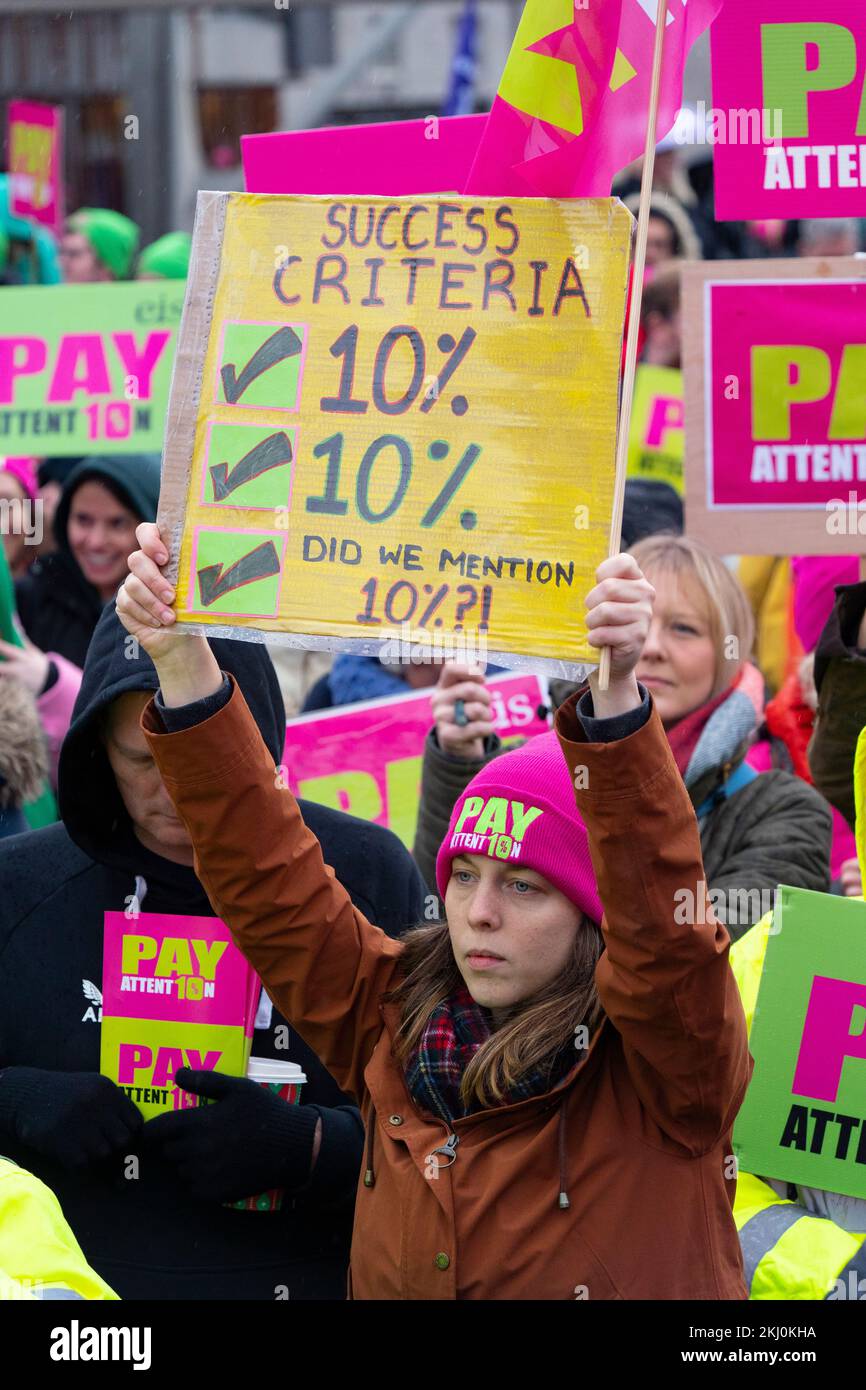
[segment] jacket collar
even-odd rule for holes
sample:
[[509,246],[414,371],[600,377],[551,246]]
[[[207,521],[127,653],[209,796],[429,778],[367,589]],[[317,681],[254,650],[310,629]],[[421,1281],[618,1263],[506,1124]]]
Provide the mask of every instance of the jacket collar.
[[[489,1119],[521,1114],[533,1107],[540,1108],[562,1099],[562,1094],[572,1087],[596,1050],[603,1035],[607,1037],[610,1027],[609,1021],[604,1015],[590,1040],[587,1050],[576,1055],[575,1063],[556,1085],[548,1091],[536,1096],[525,1098],[507,1105],[493,1107],[456,1120],[453,1125],[463,1128]],[[392,1001],[379,1006],[385,1030],[388,1035],[390,1053],[394,1071],[399,1077],[401,1090],[405,1096],[405,1103],[417,1111],[406,1084],[402,1068],[393,1055],[393,1043],[399,1029],[400,1017],[399,1005]],[[436,1123],[444,1125],[444,1121],[431,1115]]]

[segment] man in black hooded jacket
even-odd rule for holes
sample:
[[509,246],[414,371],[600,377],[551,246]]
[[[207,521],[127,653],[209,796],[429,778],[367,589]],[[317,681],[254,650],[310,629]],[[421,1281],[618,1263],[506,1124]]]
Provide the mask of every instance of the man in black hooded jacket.
[[[307,1076],[300,1105],[289,1105],[249,1080],[181,1070],[178,1083],[213,1098],[211,1104],[143,1123],[140,1114],[114,1083],[99,1074],[103,920],[106,910],[214,916],[195,874],[184,827],[163,814],[146,745],[134,742],[135,710],[158,686],[154,666],[107,608],[94,633],[70,729],[62,747],[59,770],[61,823],[0,844],[0,1149],[53,1188],[88,1260],[123,1298],[344,1298],[354,1194],[364,1139],[359,1114],[311,1051],[261,995],[252,1054],[296,1061]],[[409,854],[391,832],[325,807],[302,801],[303,814],[334,871],[362,912],[394,936],[423,917],[425,887]],[[217,659],[236,677],[277,765],[282,758],[286,722],[278,684],[265,648],[255,643],[216,640]],[[222,1203],[274,1188],[287,1192],[280,1212],[235,1211]]]

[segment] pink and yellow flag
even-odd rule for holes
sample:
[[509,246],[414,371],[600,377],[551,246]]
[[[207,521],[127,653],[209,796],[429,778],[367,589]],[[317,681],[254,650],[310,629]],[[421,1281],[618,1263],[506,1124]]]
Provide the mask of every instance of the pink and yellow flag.
[[[644,151],[648,113],[658,0],[528,0],[464,192],[490,196],[608,197],[614,175]],[[673,127],[681,99],[685,61],[694,42],[720,12],[724,0],[668,0],[658,124],[659,139]]]

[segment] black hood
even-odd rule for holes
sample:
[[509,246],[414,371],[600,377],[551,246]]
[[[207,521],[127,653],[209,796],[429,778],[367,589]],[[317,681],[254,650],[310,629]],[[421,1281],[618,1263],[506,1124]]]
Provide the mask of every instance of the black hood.
[[659,480],[631,477],[626,480],[624,499],[621,537],[623,550],[630,548],[644,538],[660,534],[682,535],[684,528],[684,509],[682,499],[671,485]]
[[[93,860],[129,869],[140,857],[140,851],[129,850],[134,841],[130,819],[121,799],[101,739],[99,715],[118,697],[132,691],[156,692],[159,682],[152,661],[123,628],[111,604],[103,612],[93,634],[84,666],[82,684],[74,707],[71,725],[60,750],[58,799],[61,817],[71,839]],[[256,641],[209,640],[220,669],[234,675],[276,764],[281,763],[285,739],[285,710],[276,674],[264,645]]]
[[157,512],[160,487],[161,458],[159,454],[133,454],[84,457],[66,476],[52,523],[55,539],[62,552],[69,549],[67,528],[72,499],[78,488],[88,481],[95,481],[104,485],[115,495],[142,521],[155,521]]

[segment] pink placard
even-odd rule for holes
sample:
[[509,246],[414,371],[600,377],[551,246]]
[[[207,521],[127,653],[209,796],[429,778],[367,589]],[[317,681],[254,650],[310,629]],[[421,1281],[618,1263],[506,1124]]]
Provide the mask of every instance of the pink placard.
[[243,136],[241,142],[246,192],[304,195],[385,196],[461,191],[464,186],[488,116],[484,114],[338,127]]
[[[411,848],[417,814],[424,741],[433,724],[431,689],[409,695],[371,701],[288,720],[284,758],[289,784],[295,795],[338,808],[392,829]],[[530,737],[549,730],[547,718],[537,712],[548,705],[547,683],[536,675],[493,676],[488,682],[493,698],[493,716],[498,735],[504,740]]]
[[707,508],[792,508],[824,510],[831,501],[866,496],[866,436],[864,432],[863,358],[866,353],[866,281],[829,281],[705,282],[704,295],[706,346],[705,368]]
[[63,108],[20,100],[10,101],[7,110],[7,164],[9,175],[10,208],[11,214],[35,221],[58,234],[62,228],[64,213],[63,165]]
[[784,219],[866,215],[866,125],[860,115],[866,72],[866,7],[861,0],[726,0],[711,29],[713,107],[707,137],[713,145],[717,219]]
[[834,1104],[837,1099],[845,1061],[852,1056],[866,1061],[866,1032],[851,1032],[856,1009],[866,1009],[866,986],[859,982],[817,975],[813,979],[794,1078],[791,1087],[792,1095],[805,1096]]
[[103,1011],[106,1016],[241,1027],[249,1021],[250,1001],[260,986],[246,960],[233,943],[228,927],[218,918],[142,913],[131,919],[121,912],[105,913],[103,965]]

